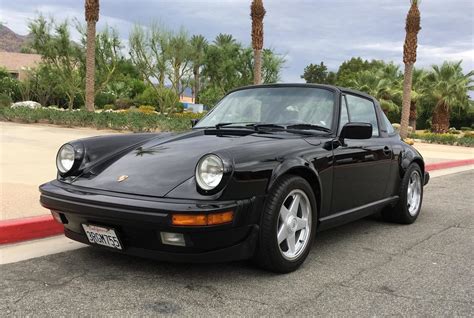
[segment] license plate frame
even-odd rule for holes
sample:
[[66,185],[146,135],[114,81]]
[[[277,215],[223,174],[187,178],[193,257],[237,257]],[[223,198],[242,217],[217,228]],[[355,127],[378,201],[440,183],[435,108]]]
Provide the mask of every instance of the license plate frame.
[[109,248],[110,249],[122,251],[123,249],[123,245],[117,232],[115,229],[110,227],[99,225],[84,223],[82,227],[87,238],[89,242],[93,245]]

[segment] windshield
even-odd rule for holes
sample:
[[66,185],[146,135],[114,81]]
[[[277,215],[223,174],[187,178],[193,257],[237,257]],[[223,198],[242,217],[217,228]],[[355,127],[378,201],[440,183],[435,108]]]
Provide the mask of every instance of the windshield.
[[209,127],[224,123],[242,124],[251,123],[294,124],[311,124],[320,126],[331,129],[335,100],[334,93],[329,90],[311,87],[263,87],[240,90],[232,93],[228,95],[218,103],[212,111],[195,126],[196,128],[203,127]]

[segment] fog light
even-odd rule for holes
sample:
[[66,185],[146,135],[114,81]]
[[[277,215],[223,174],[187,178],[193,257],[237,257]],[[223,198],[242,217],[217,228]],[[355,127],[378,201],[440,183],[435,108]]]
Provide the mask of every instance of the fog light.
[[179,233],[161,232],[160,232],[162,243],[168,245],[181,246],[185,246],[185,242],[183,234]]

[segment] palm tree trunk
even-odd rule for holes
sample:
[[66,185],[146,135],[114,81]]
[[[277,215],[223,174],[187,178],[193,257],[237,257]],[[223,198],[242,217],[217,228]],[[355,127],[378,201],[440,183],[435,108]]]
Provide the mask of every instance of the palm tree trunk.
[[412,99],[410,107],[409,125],[410,126],[413,128],[413,132],[417,131],[416,130],[417,111],[416,101],[415,103]]
[[401,120],[400,135],[402,138],[406,138],[408,134],[408,125],[410,112],[411,96],[412,79],[413,63],[406,63],[405,66],[403,86],[402,110]]
[[450,118],[449,107],[445,104],[441,102],[439,102],[436,106],[433,114],[432,121],[432,131],[436,133],[446,133],[449,129],[450,122]]
[[255,58],[254,64],[255,62],[254,69],[254,84],[257,85],[261,84],[262,82],[261,74],[262,64],[262,50],[255,49],[254,52],[254,60]]
[[86,107],[88,111],[94,111],[95,87],[95,45],[96,27],[96,23],[93,21],[87,21],[87,38],[86,61],[86,84],[85,99]]

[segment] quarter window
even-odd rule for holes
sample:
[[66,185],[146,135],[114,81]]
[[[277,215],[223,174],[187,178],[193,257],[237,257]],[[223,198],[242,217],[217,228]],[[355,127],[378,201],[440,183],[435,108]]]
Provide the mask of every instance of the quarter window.
[[392,124],[384,113],[382,113],[382,118],[385,124],[386,128],[386,132],[390,135],[394,134],[395,132],[394,128],[393,128]]
[[346,100],[344,95],[342,95],[341,98],[341,114],[339,128],[339,132],[341,131],[343,126],[349,122],[349,118],[347,109],[347,105]]
[[348,105],[348,109],[349,117],[350,122],[358,122],[369,123],[373,126],[373,131],[372,136],[379,136],[379,132],[377,119],[373,102],[367,99],[359,97],[352,95],[346,95]]

